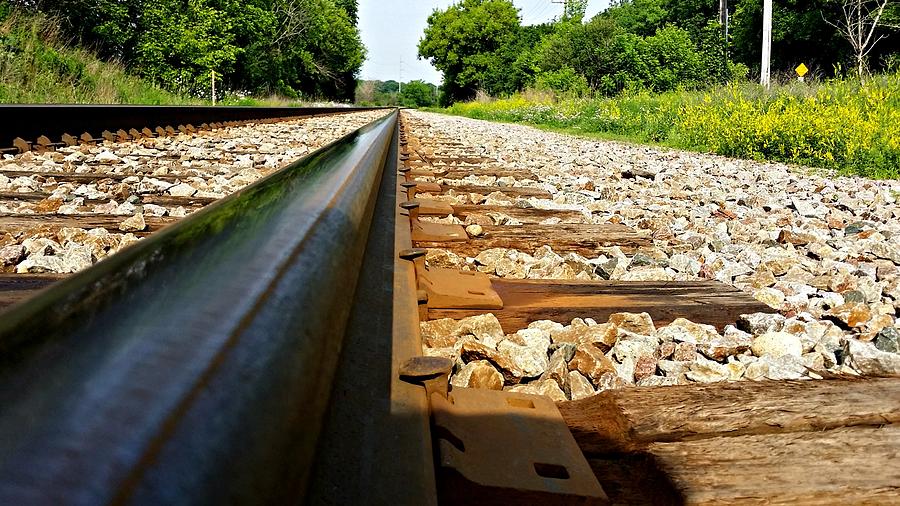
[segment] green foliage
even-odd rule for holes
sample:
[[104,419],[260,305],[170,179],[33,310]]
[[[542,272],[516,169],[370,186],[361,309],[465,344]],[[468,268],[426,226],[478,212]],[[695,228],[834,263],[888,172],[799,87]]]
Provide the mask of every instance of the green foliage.
[[616,2],[608,9],[598,16],[606,19],[626,32],[642,36],[648,36],[652,35],[669,21],[667,6],[667,0],[634,0],[630,1],[623,0]]
[[96,49],[103,58],[124,62],[133,72],[169,89],[209,99],[211,71],[215,71],[221,80],[218,89],[254,93],[282,92],[289,95],[322,96],[337,99],[352,99],[356,75],[366,56],[356,25],[357,0],[5,0],[24,8],[35,8],[60,18],[64,33],[83,45]]
[[517,11],[510,0],[463,0],[444,11],[436,10],[430,15],[422,38],[418,46],[419,56],[430,60],[432,64],[444,73],[444,90],[451,100],[472,98],[479,89],[494,95],[507,94],[521,88],[523,77],[510,71],[521,52],[519,37],[521,29]]
[[437,104],[438,89],[435,85],[419,80],[415,80],[402,84],[402,90],[398,91],[401,86],[397,81],[392,80],[384,81],[371,80],[359,82],[356,89],[355,100],[357,104],[369,106],[431,107]]
[[184,4],[179,0],[158,0],[145,7],[142,21],[143,35],[137,45],[135,63],[144,77],[169,89],[175,89],[200,97],[210,88],[211,72],[215,70],[225,75],[231,71],[241,49],[234,44],[234,35],[231,31],[231,20],[222,12],[211,7],[206,0],[189,0]]
[[430,107],[436,105],[436,87],[421,80],[413,80],[403,86],[399,96],[400,105],[407,107]]
[[484,119],[528,123],[580,132],[619,136],[639,142],[654,142],[675,147],[713,152],[730,156],[795,163],[835,170],[843,174],[855,174],[879,178],[900,178],[900,73],[873,78],[865,82],[833,80],[817,86],[796,83],[767,90],[752,84],[731,84],[706,92],[670,92],[659,94],[641,92],[616,98],[535,102],[518,95],[502,101],[455,103],[447,112]]
[[561,95],[579,97],[585,96],[589,92],[588,84],[585,78],[570,67],[565,67],[560,69],[551,71],[540,72],[535,79],[534,88],[541,91],[546,90],[554,92]]
[[26,15],[20,12],[3,10],[4,4],[0,3],[0,88],[0,103],[81,103],[182,104],[192,102],[189,98],[172,94],[130,75],[119,65],[101,62],[93,55],[84,50],[68,48],[61,43],[58,36],[58,26],[55,21],[42,15]]
[[585,15],[588,2],[588,0],[564,0],[564,12],[561,20],[564,22],[573,22],[580,23]]
[[687,31],[671,25],[658,29],[653,35],[645,37],[624,31],[610,17],[598,16],[586,24],[564,25],[541,43],[538,65],[543,72],[556,72],[567,68],[577,70],[590,88],[608,96],[627,90],[648,89],[654,91],[665,91],[679,88],[696,88],[724,82],[732,77],[732,69],[725,57],[716,25],[700,33],[707,37],[696,44]]

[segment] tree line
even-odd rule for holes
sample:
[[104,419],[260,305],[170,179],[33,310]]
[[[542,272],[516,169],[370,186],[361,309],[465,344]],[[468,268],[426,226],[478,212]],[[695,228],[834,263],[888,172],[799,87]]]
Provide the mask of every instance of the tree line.
[[421,80],[414,80],[404,83],[393,80],[382,81],[378,80],[359,80],[356,91],[356,104],[370,106],[429,107],[436,105],[438,101],[438,86]]
[[357,26],[357,0],[0,0],[0,6],[41,12],[58,19],[64,34],[76,43],[96,51],[101,58],[121,62],[133,73],[172,91],[209,98],[213,71],[216,76],[218,90],[257,95],[275,93],[291,98],[308,97],[352,101],[358,72],[365,58],[365,51]]
[[[728,6],[727,26],[718,0],[619,0],[588,21],[584,17],[587,0],[566,0],[562,17],[548,24],[522,26],[518,11],[510,0],[462,0],[449,8],[432,12],[418,47],[419,57],[427,59],[444,74],[442,104],[472,99],[479,90],[494,96],[505,96],[530,86],[568,93],[611,95],[634,89],[665,91],[681,88],[701,88],[736,79],[758,76],[761,56],[762,0],[732,0]],[[895,0],[779,0],[775,2],[772,45],[773,71],[787,75],[802,62],[818,76],[832,76],[846,69],[862,73],[864,69],[893,70],[899,65],[900,33],[891,38],[887,28],[900,23],[900,7]],[[847,35],[847,19],[873,34],[862,52]]]

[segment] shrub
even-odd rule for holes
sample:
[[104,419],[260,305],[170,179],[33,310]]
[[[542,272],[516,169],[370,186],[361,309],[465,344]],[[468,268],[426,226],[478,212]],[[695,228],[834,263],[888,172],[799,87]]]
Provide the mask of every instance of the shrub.
[[569,96],[582,97],[588,93],[588,85],[586,79],[577,73],[570,67],[566,67],[559,70],[542,72],[538,74],[535,80],[534,87],[538,90],[548,90]]

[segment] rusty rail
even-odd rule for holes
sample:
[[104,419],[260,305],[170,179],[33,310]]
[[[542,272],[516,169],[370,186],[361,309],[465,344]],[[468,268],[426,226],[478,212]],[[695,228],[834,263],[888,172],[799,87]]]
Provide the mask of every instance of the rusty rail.
[[[352,369],[359,346],[377,344],[377,360],[396,360],[394,349],[407,356],[417,348],[414,289],[402,286],[408,271],[385,289],[380,280],[394,276],[394,222],[397,146],[396,111],[64,281],[0,315],[0,504],[197,503],[290,503],[333,494],[354,470],[365,470],[355,490],[396,503],[427,504],[435,500],[425,393],[394,380],[396,365],[363,382]],[[359,426],[375,439],[343,432]],[[362,441],[367,447],[348,448],[347,441]],[[399,329],[402,342],[390,340]]]

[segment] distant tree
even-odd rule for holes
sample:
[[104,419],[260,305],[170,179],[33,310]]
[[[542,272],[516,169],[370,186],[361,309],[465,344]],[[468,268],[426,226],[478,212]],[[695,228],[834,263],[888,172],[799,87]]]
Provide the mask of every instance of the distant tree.
[[415,80],[404,84],[399,98],[401,105],[408,107],[430,107],[436,104],[436,87],[421,80]]
[[623,31],[642,36],[649,36],[654,34],[658,29],[663,27],[669,19],[667,7],[668,0],[614,0],[611,6],[605,11],[601,13],[600,17],[607,18]]
[[518,12],[510,0],[463,0],[443,11],[436,10],[429,16],[423,37],[418,44],[419,56],[427,59],[444,74],[444,90],[447,98],[452,101],[473,98],[477,90],[482,89],[491,94],[506,94],[516,90],[516,78],[508,76],[519,53],[518,38],[521,32]]
[[355,102],[358,104],[375,104],[375,98],[376,88],[378,81],[363,80],[358,82],[355,95]]
[[588,0],[564,0],[564,13],[562,17],[563,21],[581,22],[586,12]]
[[377,89],[378,92],[383,93],[394,93],[398,92],[399,84],[396,80],[388,80],[383,82],[379,82]]

